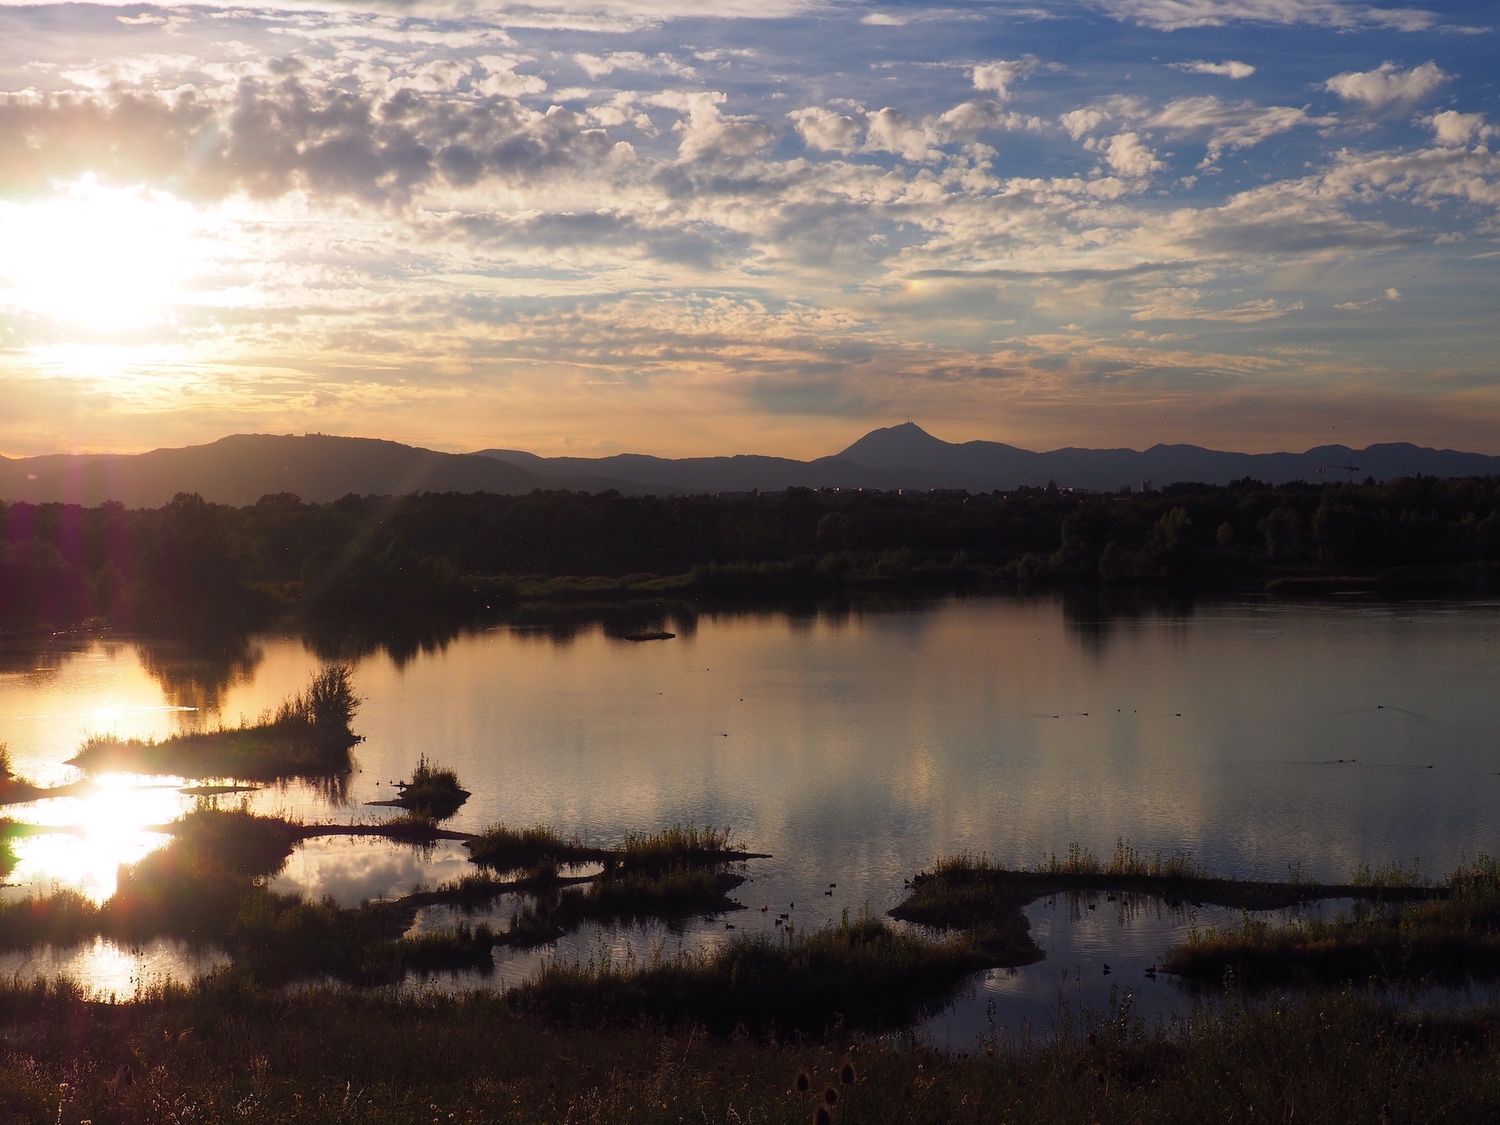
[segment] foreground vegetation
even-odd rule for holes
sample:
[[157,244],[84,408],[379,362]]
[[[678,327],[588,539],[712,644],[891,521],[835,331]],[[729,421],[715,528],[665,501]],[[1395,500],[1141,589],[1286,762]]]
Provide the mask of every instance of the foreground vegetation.
[[1162,968],[1183,977],[1215,985],[1227,978],[1249,987],[1352,981],[1461,983],[1469,980],[1500,978],[1500,861],[1484,856],[1460,866],[1445,882],[1417,901],[1378,885],[1368,889],[1365,902],[1331,920],[1317,919],[1275,925],[1246,916],[1239,928],[1191,930],[1188,941],[1168,952]]
[[592,1026],[585,1032],[516,1010],[493,995],[363,994],[318,989],[289,993],[259,989],[230,974],[191,989],[157,988],[130,1004],[88,1004],[64,986],[13,986],[0,990],[0,1117],[19,1123],[297,1122],[402,1125],[410,1123],[739,1121],[757,1123],[862,1122],[1186,1123],[1271,1120],[1315,1123],[1496,1120],[1500,1110],[1500,1013],[1487,1010],[1446,1017],[1387,1008],[1353,995],[1246,1009],[1228,1005],[1164,1027],[1146,1027],[1126,1010],[1107,1011],[1029,1039],[989,1038],[970,1054],[950,1054],[889,1040],[836,1036],[820,1043],[749,1035],[708,1037],[686,1023]]
[[260,780],[347,774],[352,767],[350,749],[360,741],[350,726],[360,700],[353,692],[350,667],[336,663],[315,674],[307,690],[283,702],[275,712],[263,716],[257,723],[178,735],[162,740],[123,739],[112,735],[93,735],[69,763],[92,772],[119,770],[141,773],[174,774],[191,778],[220,777]]

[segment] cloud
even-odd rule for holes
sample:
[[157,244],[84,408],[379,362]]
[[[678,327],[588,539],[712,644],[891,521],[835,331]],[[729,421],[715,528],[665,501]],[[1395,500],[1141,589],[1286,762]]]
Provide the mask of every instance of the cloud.
[[1173,288],[1159,290],[1149,296],[1152,303],[1132,313],[1131,319],[1135,321],[1160,320],[1195,320],[1250,324],[1276,319],[1304,310],[1303,301],[1283,302],[1270,298],[1249,301],[1226,307],[1204,307],[1199,304],[1202,294],[1195,288]]
[[863,114],[858,118],[826,108],[808,107],[787,114],[807,147],[820,151],[832,151],[846,154],[858,149],[860,136],[864,129]]
[[1110,119],[1110,114],[1098,108],[1081,108],[1066,112],[1060,116],[1059,121],[1071,137],[1076,140],[1094,132]]
[[1107,163],[1116,173],[1129,178],[1144,178],[1165,166],[1137,132],[1126,132],[1115,135],[1100,147]]
[[1303,25],[1350,30],[1361,28],[1377,28],[1412,32],[1429,30],[1439,23],[1436,13],[1418,8],[1387,8],[1341,0],[1092,0],[1092,5],[1116,19],[1164,31],[1223,26],[1238,23],[1270,25]]
[[1257,68],[1245,62],[1230,59],[1218,62],[1199,60],[1167,64],[1172,68],[1186,72],[1225,77],[1234,80],[1240,80],[1254,76]]
[[1480,140],[1488,140],[1500,135],[1500,129],[1486,123],[1485,115],[1478,113],[1462,113],[1452,110],[1445,110],[1434,115],[1428,120],[1434,130],[1437,142],[1445,146],[1464,146]]
[[1393,62],[1388,61],[1371,71],[1341,73],[1327,80],[1324,87],[1347,101],[1356,102],[1375,110],[1395,103],[1414,101],[1424,98],[1450,78],[1435,62],[1430,61],[1408,70],[1403,70]]
[[572,58],[590,78],[596,80],[618,71],[623,71],[691,79],[697,75],[693,67],[664,53],[649,56],[639,51],[621,51],[600,55],[584,53],[574,53]]
[[608,134],[572,111],[556,106],[540,112],[506,96],[454,96],[402,87],[385,96],[372,90],[321,87],[293,77],[274,81],[246,77],[228,89],[200,95],[188,90],[171,96],[133,93],[0,95],[0,191],[38,191],[54,180],[73,178],[90,171],[125,182],[158,182],[192,198],[218,198],[241,190],[252,197],[273,198],[300,190],[381,205],[402,203],[423,186],[441,181],[461,186],[487,179],[523,184],[567,170],[587,168],[607,177],[610,163],[622,154]]
[[747,157],[770,144],[775,137],[769,127],[750,116],[725,116],[720,107],[728,98],[723,92],[702,91],[674,97],[660,96],[652,100],[657,104],[675,104],[687,110],[687,118],[673,128],[683,136],[678,149],[680,160],[689,161]]
[[1203,166],[1215,164],[1225,151],[1253,147],[1273,136],[1304,125],[1329,125],[1333,119],[1310,117],[1304,109],[1287,106],[1263,106],[1247,101],[1227,103],[1213,96],[1201,96],[1174,100],[1144,119],[1144,124],[1173,136],[1209,135]]
[[940,113],[916,119],[889,105],[871,113],[860,106],[846,104],[842,111],[820,107],[806,107],[787,114],[805,145],[816,151],[832,151],[847,155],[854,153],[891,153],[913,163],[935,162],[944,158],[943,147],[957,142],[968,141],[988,132],[1003,131],[1041,130],[1041,119],[1008,110],[999,100],[971,100],[957,104]]
[[971,77],[974,87],[979,90],[994,93],[997,99],[1002,101],[1010,99],[1012,85],[1026,78],[1038,68],[1039,60],[1034,56],[1028,56],[1012,60],[998,60],[976,66],[971,70]]

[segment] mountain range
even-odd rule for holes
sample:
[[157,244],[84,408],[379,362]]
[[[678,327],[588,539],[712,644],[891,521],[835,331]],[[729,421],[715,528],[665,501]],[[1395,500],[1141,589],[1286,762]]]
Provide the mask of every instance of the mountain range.
[[599,458],[543,457],[517,450],[487,449],[468,454],[444,453],[384,440],[320,435],[234,435],[209,444],[131,454],[57,454],[0,461],[0,499],[96,505],[113,499],[131,507],[158,507],[178,492],[196,492],[212,501],[245,506],[270,493],[291,492],[310,502],[327,502],[348,494],[396,495],[419,491],[526,493],[539,488],[665,494],[766,491],[797,487],[986,491],[1056,483],[1059,487],[1105,490],[1188,481],[1217,484],[1248,477],[1271,483],[1432,475],[1442,477],[1500,474],[1500,457],[1400,443],[1377,444],[1361,449],[1329,444],[1298,453],[1251,454],[1217,451],[1190,445],[1156,445],[1146,450],[1065,448],[1039,453],[992,441],[944,442],[911,422],[872,431],[837,454],[809,461],[748,455],[671,459],[631,453]]

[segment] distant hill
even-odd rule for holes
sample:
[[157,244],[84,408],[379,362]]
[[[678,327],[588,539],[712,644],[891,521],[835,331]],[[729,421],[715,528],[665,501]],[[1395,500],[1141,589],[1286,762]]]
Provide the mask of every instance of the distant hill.
[[1322,446],[1300,453],[1246,454],[1210,450],[1190,445],[1156,445],[1147,450],[1067,448],[1038,453],[995,442],[946,443],[911,423],[871,431],[838,454],[809,461],[750,455],[672,459],[630,453],[601,458],[541,457],[524,451],[489,449],[473,454],[448,454],[383,440],[315,435],[234,435],[209,444],[130,455],[57,455],[0,460],[0,500],[71,501],[90,506],[115,499],[131,507],[157,507],[179,492],[196,492],[215,502],[246,506],[268,493],[291,492],[310,502],[326,502],[347,495],[395,495],[421,491],[521,494],[540,489],[669,493],[774,491],[796,486],[883,489],[955,488],[976,491],[1047,485],[1102,490],[1190,481],[1221,485],[1246,476],[1274,484],[1297,480],[1335,480],[1356,479],[1428,475],[1441,477],[1500,474],[1500,457],[1394,443],[1357,450],[1340,445]]
[[[213,502],[244,506],[269,493],[291,492],[310,502],[326,502],[348,495],[399,495],[418,491],[524,493],[538,488],[564,488],[557,481],[493,459],[432,451],[385,440],[324,436],[234,435],[206,445],[157,450],[135,455],[50,455],[0,461],[0,498],[38,502],[65,501],[91,506],[115,499],[130,507],[158,507],[180,492],[197,492]],[[581,477],[576,487],[598,492],[610,488],[631,489],[626,482]]]
[[672,460],[638,455],[597,458],[545,458],[512,450],[490,449],[480,453],[539,474],[567,479],[586,472],[628,479],[648,488],[669,487],[684,491],[778,490],[789,486],[993,490],[1056,483],[1060,486],[1111,491],[1149,481],[1155,486],[1184,481],[1221,485],[1248,476],[1274,485],[1296,480],[1345,480],[1352,465],[1356,479],[1427,475],[1443,477],[1500,474],[1500,457],[1419,447],[1403,443],[1374,445],[1358,451],[1342,445],[1320,446],[1302,453],[1248,454],[1216,451],[1189,445],[1156,445],[1147,450],[1066,448],[1039,453],[996,442],[948,443],[912,423],[874,430],[835,455],[806,462],[778,458],[743,456]]

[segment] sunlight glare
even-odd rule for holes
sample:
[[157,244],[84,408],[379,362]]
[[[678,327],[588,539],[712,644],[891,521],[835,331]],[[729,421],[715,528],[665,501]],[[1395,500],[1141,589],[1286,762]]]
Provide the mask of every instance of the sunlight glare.
[[207,270],[209,252],[208,223],[192,206],[166,193],[144,188],[115,188],[102,185],[92,176],[84,176],[46,200],[23,204],[0,204],[0,302],[66,326],[107,333],[144,329],[170,323],[194,281]]
[[152,829],[181,816],[185,800],[175,787],[156,784],[142,785],[139,779],[125,774],[102,774],[83,795],[46,802],[50,821],[71,830],[20,838],[15,844],[19,862],[9,881],[38,888],[68,887],[101,904],[116,892],[119,866],[136,863],[168,842],[169,836]]

